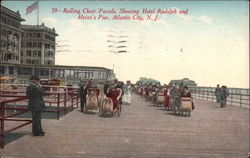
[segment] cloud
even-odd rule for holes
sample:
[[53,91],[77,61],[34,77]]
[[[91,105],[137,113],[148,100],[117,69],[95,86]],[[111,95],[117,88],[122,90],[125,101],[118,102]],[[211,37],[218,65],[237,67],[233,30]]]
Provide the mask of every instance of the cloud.
[[179,14],[178,13],[178,17],[182,19],[184,22],[189,23],[189,22],[197,20],[208,24],[211,24],[213,20],[211,17],[203,15],[198,17],[194,16]]
[[56,18],[48,17],[44,17],[43,19],[42,17],[42,22],[43,22],[48,25],[53,25],[58,23],[58,20]]
[[57,48],[62,47],[69,47],[71,45],[65,44],[60,44],[62,45],[57,45]]
[[193,21],[195,18],[194,16],[187,15],[181,14],[177,14],[177,16],[183,20],[183,21],[188,23],[189,22]]
[[213,20],[211,17],[207,16],[203,16],[205,15],[199,17],[196,19],[198,19],[206,23],[211,24]]
[[[177,12],[177,16],[183,20],[184,22],[188,23],[195,20],[201,21],[208,24],[211,24],[213,20],[211,17],[204,15],[202,15],[198,17],[199,16],[194,16],[186,14],[178,14]],[[175,8],[177,11],[178,13],[180,10],[179,8]]]

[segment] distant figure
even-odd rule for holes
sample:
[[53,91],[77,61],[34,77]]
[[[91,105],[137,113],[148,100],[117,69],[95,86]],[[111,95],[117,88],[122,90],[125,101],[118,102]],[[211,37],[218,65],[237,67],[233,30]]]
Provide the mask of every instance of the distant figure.
[[116,86],[112,86],[110,87],[109,87],[107,95],[107,97],[111,98],[113,105],[113,110],[115,111],[119,102],[119,100],[121,96],[122,90],[118,88],[114,87]]
[[226,105],[226,101],[229,94],[228,90],[226,86],[222,86],[221,90],[220,101],[221,104],[220,107],[225,107]]
[[81,81],[79,89],[79,91],[80,97],[79,95],[80,99],[80,104],[81,112],[83,112],[84,107],[86,103],[87,88],[85,87],[87,87],[86,83],[85,83],[82,81]]
[[89,88],[93,86],[93,79],[91,79],[93,78],[89,79],[87,83],[87,87]]
[[110,81],[106,81],[106,83],[104,85],[104,94],[106,95],[108,92],[108,88],[109,88],[111,84]]
[[[180,97],[187,97],[192,98],[191,94],[189,90],[188,86],[184,86],[182,93],[181,92]],[[194,110],[195,109],[194,104],[192,99],[192,110]]]
[[122,100],[124,93],[123,89],[124,85],[124,83],[120,81],[119,81],[117,85],[116,83],[116,88],[121,89],[121,95],[119,101],[120,104],[122,104]]
[[180,94],[180,97],[191,97],[191,94],[188,87],[186,86],[184,86],[183,89]]
[[41,121],[41,114],[42,110],[45,110],[45,105],[43,97],[44,94],[45,96],[45,91],[44,89],[40,87],[39,82],[40,84],[40,80],[38,76],[32,75],[30,79],[31,81],[31,82],[27,88],[26,90],[26,94],[29,100],[28,105],[28,109],[31,110],[32,116],[32,130],[33,136],[44,136],[45,134],[45,133],[42,128]]
[[220,101],[221,89],[219,85],[220,84],[218,84],[215,90],[216,102],[219,103],[220,103]]
[[170,106],[169,104],[170,98],[170,88],[166,86],[166,88],[164,90],[164,104],[165,108],[168,108],[169,110]]
[[142,98],[143,92],[143,86],[140,86],[140,95]]
[[123,91],[124,92],[123,101],[122,102],[128,105],[130,105],[131,101],[131,97],[132,91],[130,81],[128,81],[127,81],[125,86],[124,84]]
[[113,81],[113,85],[117,88],[118,84],[118,79],[115,78]]
[[170,94],[173,99],[173,100],[172,110],[175,114],[179,108],[180,102],[180,92],[178,88],[177,87],[173,87],[173,88],[170,93]]

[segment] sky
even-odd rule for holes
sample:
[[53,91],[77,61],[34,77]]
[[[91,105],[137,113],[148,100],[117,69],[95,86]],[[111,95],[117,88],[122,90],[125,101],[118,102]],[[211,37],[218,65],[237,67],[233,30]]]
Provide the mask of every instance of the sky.
[[[55,29],[59,36],[56,39],[56,65],[65,65],[98,66],[113,69],[118,79],[122,81],[130,80],[135,83],[141,77],[146,77],[155,79],[167,84],[174,79],[188,78],[195,81],[200,86],[209,86],[214,87],[218,84],[236,88],[249,88],[249,1],[130,1],[39,1],[39,24],[44,23],[44,25]],[[26,20],[22,24],[36,25],[38,8],[26,16],[26,8],[36,1],[3,1],[2,5],[14,11],[19,10],[22,18]],[[129,16],[131,20],[117,20],[111,19],[115,16]],[[156,13],[160,9],[161,11],[168,10],[176,11],[176,13],[170,14]],[[154,13],[142,13],[142,9],[155,10]],[[99,13],[100,10],[115,10],[117,13],[106,13],[102,11]],[[79,16],[87,16],[92,19],[78,19]],[[98,19],[99,16],[106,16],[110,20]],[[64,9],[71,10],[75,10],[71,13],[63,12]],[[91,11],[95,10],[95,13],[82,13],[87,10]],[[120,13],[120,9],[126,10],[126,13]],[[150,14],[152,19],[146,20]],[[127,51],[124,53],[118,53],[118,51]],[[93,19],[94,15],[97,19]]]

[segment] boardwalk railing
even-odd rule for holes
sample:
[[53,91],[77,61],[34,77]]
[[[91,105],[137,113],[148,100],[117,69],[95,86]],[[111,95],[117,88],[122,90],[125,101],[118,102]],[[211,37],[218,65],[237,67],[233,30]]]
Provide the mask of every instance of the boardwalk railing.
[[[31,123],[33,121],[29,119],[11,118],[12,117],[17,116],[30,111],[27,109],[27,104],[28,99],[24,91],[10,90],[12,91],[0,91],[0,98],[1,96],[0,105],[0,124],[1,122],[0,128],[1,126],[0,133],[0,147],[4,149],[4,136],[5,134],[15,130]],[[78,90],[67,91],[67,89],[64,90],[66,91],[61,92],[57,92],[49,91],[51,92],[46,92],[46,96],[44,98],[46,105],[46,107],[55,105],[55,110],[44,110],[44,112],[54,112],[57,114],[57,118],[58,120],[62,111],[66,114],[68,106],[69,108],[70,106],[72,112],[74,106],[78,107],[79,99],[79,97]],[[21,121],[26,122],[20,125],[13,127],[9,130],[5,130],[5,121]],[[25,104],[26,106],[26,107],[21,107],[16,105],[18,104]],[[8,111],[11,110],[11,112]],[[69,106],[66,105],[71,105]]]
[[[229,95],[227,98],[227,105],[236,106],[247,108],[249,108],[250,98],[249,90],[247,89],[236,89],[238,90],[233,89],[229,89]],[[215,89],[216,88],[212,88],[196,87],[197,88],[192,87],[191,90],[192,96],[196,98],[210,101],[215,102],[216,102]],[[238,92],[235,92],[236,91]]]
[[[27,100],[27,97],[25,96],[22,97],[20,97],[13,99],[9,99],[7,100],[6,98],[2,100],[1,99],[0,105],[1,103],[0,110],[0,123],[1,121],[0,127],[1,125],[0,134],[0,147],[3,148],[4,148],[5,141],[4,140],[4,134],[8,133],[22,127],[27,125],[31,123],[33,121],[30,119],[24,119],[10,118],[19,115],[20,115],[29,111],[27,108],[8,107],[7,108],[6,104],[21,101]],[[19,125],[7,130],[5,130],[5,121],[17,121],[26,122]],[[15,110],[20,112],[16,112],[9,114],[6,111],[10,109]]]

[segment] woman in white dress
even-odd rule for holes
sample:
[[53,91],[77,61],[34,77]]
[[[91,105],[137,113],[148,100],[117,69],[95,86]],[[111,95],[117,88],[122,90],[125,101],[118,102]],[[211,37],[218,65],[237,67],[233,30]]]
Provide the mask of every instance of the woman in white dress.
[[129,105],[131,102],[131,97],[132,91],[130,81],[127,81],[123,88],[124,94],[122,103],[123,102],[125,104]]

